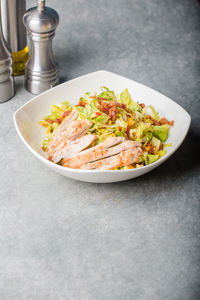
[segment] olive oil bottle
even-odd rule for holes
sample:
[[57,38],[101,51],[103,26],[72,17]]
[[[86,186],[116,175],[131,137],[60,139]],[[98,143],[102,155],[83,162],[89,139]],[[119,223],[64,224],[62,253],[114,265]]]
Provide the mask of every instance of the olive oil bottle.
[[26,31],[25,27],[23,23],[23,16],[26,10],[26,0],[1,0],[1,12],[2,26],[4,37],[8,44],[12,53],[13,59],[13,75],[16,76],[23,75],[25,72],[25,66],[29,56],[28,53],[28,49],[26,35]]
[[16,52],[12,52],[13,60],[13,75],[16,76],[23,75],[25,72],[25,65],[27,61],[29,56],[28,53],[28,46],[25,47],[25,48]]

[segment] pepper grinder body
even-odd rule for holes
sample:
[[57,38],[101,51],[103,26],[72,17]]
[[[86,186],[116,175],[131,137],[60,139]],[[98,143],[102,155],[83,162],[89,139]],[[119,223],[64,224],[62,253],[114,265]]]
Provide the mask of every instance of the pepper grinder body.
[[30,40],[30,56],[28,61],[26,65],[25,76],[25,86],[28,91],[34,94],[38,94],[58,84],[59,82],[58,72],[58,68],[56,63],[54,59],[52,48],[52,40],[55,34],[55,30],[59,22],[59,17],[56,11],[51,8],[45,6],[45,1],[38,1],[38,6],[30,9],[25,13],[23,20],[25,27],[26,25],[27,30]]

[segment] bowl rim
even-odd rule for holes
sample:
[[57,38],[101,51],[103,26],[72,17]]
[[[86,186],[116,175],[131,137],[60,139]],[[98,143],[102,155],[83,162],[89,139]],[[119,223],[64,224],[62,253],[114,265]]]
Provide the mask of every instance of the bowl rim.
[[[52,88],[40,94],[35,96],[28,101],[17,109],[13,114],[13,119],[16,130],[19,136],[28,149],[41,161],[42,161],[50,167],[55,169],[64,171],[65,170],[69,172],[76,173],[125,173],[129,172],[130,173],[135,172],[138,170],[145,170],[152,169],[152,166],[156,167],[168,159],[180,146],[183,142],[187,135],[190,127],[191,121],[191,117],[187,111],[180,105],[171,99],[161,93],[160,92],[141,83],[136,81],[120,75],[106,70],[100,70],[85,74],[67,81]],[[65,167],[54,163],[50,161],[44,157],[31,147],[28,143],[24,138],[18,126],[16,118],[18,113],[25,107],[36,100],[40,96],[44,95],[48,93],[54,89],[59,89],[63,85],[73,82],[89,75],[94,75],[100,73],[105,73],[105,72],[134,82],[150,90],[159,94],[163,97],[163,96],[170,102],[174,105],[178,106],[184,113],[187,119],[187,126],[185,131],[183,135],[179,139],[175,147],[158,160],[148,165],[138,168],[123,170],[91,170],[77,169]]]

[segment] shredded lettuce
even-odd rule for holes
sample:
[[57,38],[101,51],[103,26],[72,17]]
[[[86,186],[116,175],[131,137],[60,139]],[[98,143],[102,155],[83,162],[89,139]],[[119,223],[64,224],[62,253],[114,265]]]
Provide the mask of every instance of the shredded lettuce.
[[120,95],[120,102],[127,105],[127,107],[133,111],[136,111],[141,112],[142,109],[138,103],[133,101],[129,92],[127,88],[125,89],[124,89],[122,93]]
[[102,124],[106,124],[109,118],[107,115],[103,114],[99,116],[95,118],[94,117],[94,121],[93,119],[95,125],[100,124],[98,123]]
[[152,131],[151,125],[147,123],[147,124],[143,122],[138,122],[140,123],[136,124],[136,128],[132,129],[130,129],[130,134],[132,138],[133,139],[139,142],[143,142],[141,141],[147,142],[147,138],[149,142],[152,137],[153,136]]
[[99,95],[98,93],[98,97],[107,99],[109,101],[116,101],[116,99],[115,92],[111,90],[110,91],[107,87],[103,86],[102,88],[101,86],[101,91],[102,91]]
[[92,99],[89,104],[89,106],[92,110],[93,112],[97,112],[95,111],[100,112],[98,108],[97,107],[96,103],[96,99]]
[[163,124],[165,125],[153,126],[152,125],[153,131],[153,135],[161,140],[161,142],[165,142],[168,137],[169,125],[167,124]]
[[154,137],[153,137],[151,141],[151,143],[154,149],[154,153],[156,153],[159,149],[161,145],[161,141],[158,139]]
[[150,114],[153,119],[157,121],[161,120],[160,119],[160,118],[154,107],[151,105],[147,105],[149,106],[145,106],[142,110],[142,112],[145,116],[148,112],[149,110],[150,112]]
[[155,155],[151,154],[147,154],[145,160],[146,165],[150,164],[158,160],[159,158],[159,154]]
[[164,144],[163,147],[164,149],[172,146],[172,143],[167,143],[169,144]]
[[160,157],[165,155],[166,153],[166,151],[165,150],[161,150],[156,153],[158,153]]

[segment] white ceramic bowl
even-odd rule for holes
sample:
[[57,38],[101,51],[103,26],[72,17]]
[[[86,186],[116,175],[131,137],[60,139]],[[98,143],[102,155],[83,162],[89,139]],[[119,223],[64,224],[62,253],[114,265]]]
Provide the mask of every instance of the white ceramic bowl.
[[[104,183],[121,181],[137,177],[146,173],[157,167],[170,157],[179,147],[183,141],[189,129],[191,120],[190,116],[183,108],[173,101],[156,91],[141,84],[113,73],[106,71],[97,71],[64,83],[45,92],[33,98],[20,108],[14,114],[14,123],[17,131],[20,137],[29,150],[43,163],[55,171],[65,176],[75,179],[88,182]],[[50,113],[50,105],[55,104],[59,104],[63,101],[67,100],[72,104],[76,104],[81,96],[86,92],[98,92],[101,86],[106,86],[119,94],[126,87],[135,101],[154,105],[160,116],[165,117],[170,120],[174,120],[175,124],[171,129],[167,142],[172,143],[172,147],[167,148],[167,154],[154,163],[137,169],[100,171],[94,170],[82,170],[66,168],[55,164],[46,159],[45,153],[41,149],[42,140],[44,139],[45,131],[37,122]]]

